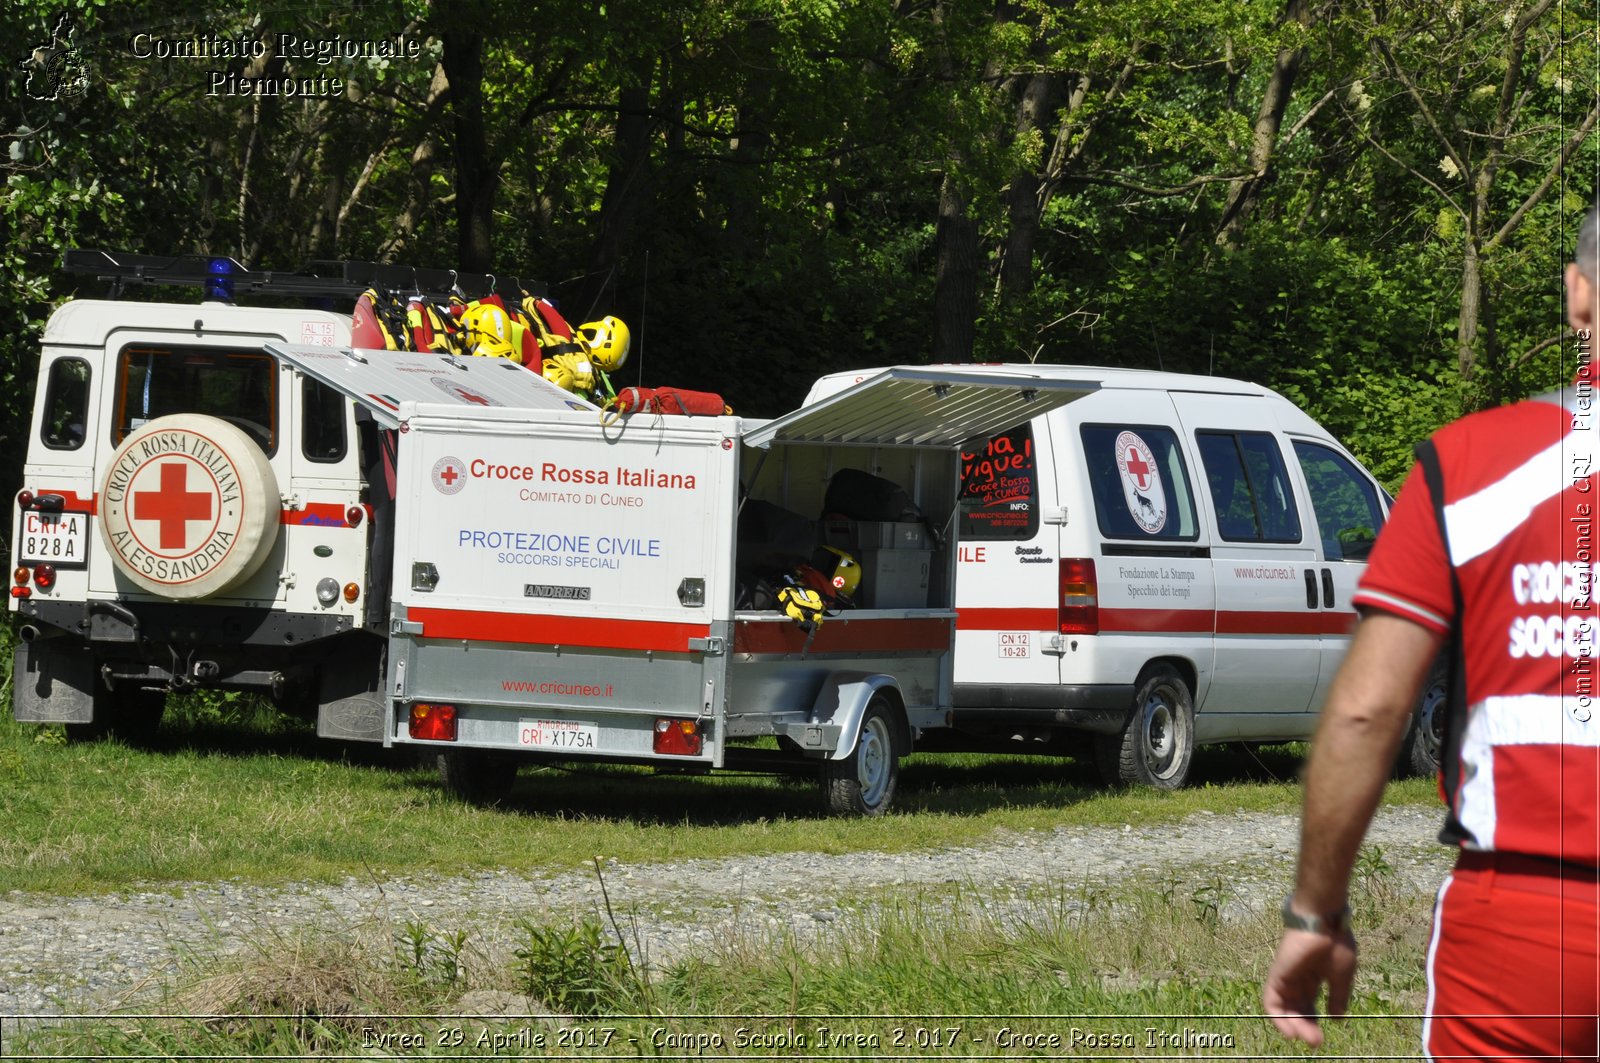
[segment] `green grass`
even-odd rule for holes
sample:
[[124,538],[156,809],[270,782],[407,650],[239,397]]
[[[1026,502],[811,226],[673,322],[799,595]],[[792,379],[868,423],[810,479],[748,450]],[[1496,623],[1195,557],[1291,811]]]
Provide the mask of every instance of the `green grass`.
[[[585,921],[570,932],[529,924],[513,955],[480,956],[471,942],[410,925],[362,938],[326,930],[266,939],[245,957],[203,965],[169,988],[160,1010],[187,1018],[117,1018],[14,1037],[9,1054],[202,1057],[225,1054],[288,1057],[371,1053],[374,1035],[421,1037],[423,1047],[396,1055],[490,1058],[497,1034],[516,1056],[692,1056],[697,1044],[709,1055],[886,1058],[1004,1056],[1175,1058],[1210,1054],[1235,1058],[1298,1057],[1308,1052],[1280,1041],[1260,1015],[1259,984],[1279,933],[1274,911],[1218,913],[1203,881],[1168,880],[1039,889],[1022,898],[953,887],[864,896],[822,939],[725,930],[708,949],[661,970],[640,970],[618,952],[616,930],[628,941],[628,914],[613,927]],[[1350,1019],[1331,1025],[1326,1052],[1340,1058],[1414,1057],[1424,993],[1421,958],[1429,897],[1400,887],[1382,857],[1362,863],[1358,923],[1363,953]],[[555,998],[568,1003],[556,1019],[459,1020],[465,993],[490,990],[529,1014]],[[1186,1030],[1211,1040],[1201,1048],[1158,1041]]]
[[[618,766],[525,769],[509,802],[496,810],[466,807],[444,794],[432,770],[397,752],[319,741],[307,728],[241,702],[195,702],[170,713],[154,738],[135,747],[115,740],[68,745],[56,730],[0,721],[0,889],[88,894],[163,882],[236,878],[258,883],[341,879],[348,875],[454,874],[507,866],[529,871],[578,868],[597,854],[628,862],[788,851],[898,851],[978,842],[999,830],[1043,830],[1065,825],[1143,823],[1176,819],[1199,810],[1294,811],[1298,806],[1299,749],[1203,750],[1197,760],[1196,785],[1177,794],[1104,791],[1087,764],[1057,758],[919,754],[906,763],[894,814],[875,820],[828,819],[809,780],[729,774],[685,778]],[[1391,801],[1434,802],[1432,783],[1411,780],[1392,787]]]

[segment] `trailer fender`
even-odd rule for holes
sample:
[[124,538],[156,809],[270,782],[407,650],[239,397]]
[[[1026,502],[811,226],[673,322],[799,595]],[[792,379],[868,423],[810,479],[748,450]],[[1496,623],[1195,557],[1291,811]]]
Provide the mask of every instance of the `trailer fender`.
[[867,707],[876,694],[885,692],[894,706],[897,750],[902,754],[910,751],[910,736],[897,681],[890,675],[880,673],[842,672],[828,676],[813,705],[811,716],[813,725],[830,726],[837,729],[838,743],[826,759],[844,760],[853,754]]

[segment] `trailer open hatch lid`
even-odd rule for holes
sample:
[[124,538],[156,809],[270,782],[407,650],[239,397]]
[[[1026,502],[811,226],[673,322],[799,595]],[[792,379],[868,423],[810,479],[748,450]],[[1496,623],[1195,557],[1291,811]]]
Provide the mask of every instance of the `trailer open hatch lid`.
[[542,375],[508,359],[465,357],[416,352],[324,347],[273,341],[264,345],[267,352],[350,398],[371,411],[380,425],[391,430],[399,426],[399,406],[406,401],[520,409],[598,411],[592,404],[549,383]]
[[1011,372],[979,373],[949,373],[937,367],[890,367],[845,390],[743,433],[745,444],[765,449],[774,443],[954,448],[971,439],[995,434],[1098,390],[1098,383],[1087,380],[1048,379]]

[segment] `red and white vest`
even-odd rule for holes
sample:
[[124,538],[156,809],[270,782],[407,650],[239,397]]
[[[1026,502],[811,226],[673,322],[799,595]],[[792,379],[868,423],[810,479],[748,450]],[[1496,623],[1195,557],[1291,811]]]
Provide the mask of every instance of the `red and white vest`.
[[1452,811],[1443,836],[1468,848],[1553,858],[1590,866],[1600,865],[1600,660],[1597,649],[1596,521],[1600,519],[1596,466],[1600,421],[1593,388],[1582,382],[1578,391],[1473,415],[1442,430],[1417,454],[1444,541],[1454,585],[1458,668],[1444,759],[1443,789]]

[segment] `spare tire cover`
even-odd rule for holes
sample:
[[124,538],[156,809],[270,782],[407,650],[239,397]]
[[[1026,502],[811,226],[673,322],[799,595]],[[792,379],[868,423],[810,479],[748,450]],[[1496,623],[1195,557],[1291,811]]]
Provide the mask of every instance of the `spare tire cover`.
[[174,600],[195,600],[222,593],[257,570],[274,545],[278,532],[281,503],[274,474],[263,450],[240,429],[216,417],[180,413],[154,419],[129,434],[118,449],[100,489],[97,510],[99,534],[118,572],[145,590]]

